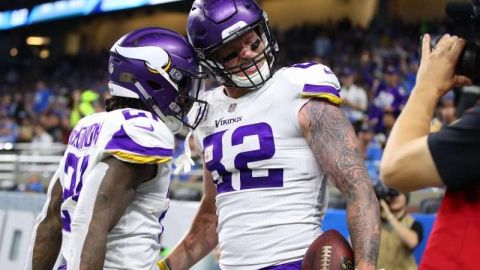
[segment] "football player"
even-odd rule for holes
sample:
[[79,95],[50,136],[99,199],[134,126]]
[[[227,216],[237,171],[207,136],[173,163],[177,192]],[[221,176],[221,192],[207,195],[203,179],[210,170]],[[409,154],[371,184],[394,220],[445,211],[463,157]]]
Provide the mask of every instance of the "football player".
[[203,99],[210,104],[205,118],[193,133],[205,163],[204,178],[204,194],[200,207],[189,232],[169,256],[158,263],[161,269],[181,270],[187,269],[219,244],[221,269],[235,270],[268,269],[300,269],[301,261],[308,247],[321,232],[322,221],[327,205],[327,178],[345,195],[347,206],[347,219],[354,250],[356,269],[375,269],[379,244],[379,206],[362,158],[359,154],[356,137],[351,125],[338,106],[343,102],[339,96],[340,86],[336,76],[327,66],[311,62],[275,69],[279,48],[270,31],[265,13],[254,0],[196,0],[188,16],[188,36],[200,59],[222,85],[205,93]]
[[170,180],[170,166],[174,145],[173,133],[182,128],[182,120],[196,99],[196,95],[202,86],[202,75],[193,49],[184,37],[175,32],[160,28],[144,28],[129,33],[118,40],[111,49],[108,67],[110,81],[109,86],[112,96],[106,103],[106,112],[97,113],[81,119],[71,133],[66,151],[58,169],[51,181],[48,192],[48,199],[38,219],[27,269],[53,269],[58,255],[62,258],[59,269],[153,269],[160,253],[159,238],[163,229],[161,221],[168,208],[167,192]]

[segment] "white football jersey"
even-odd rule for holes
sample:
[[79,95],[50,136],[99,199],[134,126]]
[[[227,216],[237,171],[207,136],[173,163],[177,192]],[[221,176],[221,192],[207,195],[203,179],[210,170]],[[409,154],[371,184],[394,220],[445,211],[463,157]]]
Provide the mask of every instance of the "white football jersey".
[[149,112],[135,109],[121,109],[113,111],[93,114],[82,119],[75,127],[70,135],[68,145],[58,171],[60,180],[63,190],[63,202],[61,206],[62,231],[63,235],[61,254],[65,260],[60,269],[72,269],[70,262],[75,259],[75,252],[81,251],[85,236],[78,232],[87,228],[92,214],[90,210],[78,210],[80,205],[90,204],[92,209],[101,180],[89,175],[94,167],[106,157],[111,156],[123,161],[133,163],[139,163],[158,164],[157,174],[154,178],[139,185],[133,201],[127,208],[115,227],[108,233],[104,269],[152,269],[160,253],[160,243],[159,238],[163,228],[160,222],[168,208],[167,192],[170,180],[170,160],[173,154],[174,142],[173,136],[163,122]]
[[206,92],[204,98],[209,104],[206,117],[194,132],[197,145],[203,153],[207,169],[212,173],[217,190],[216,202],[220,251],[220,268],[228,270],[249,270],[301,260],[310,244],[321,232],[321,224],[328,201],[326,189],[327,180],[303,135],[298,119],[299,110],[311,98],[321,98],[338,105],[342,102],[339,96],[340,85],[336,77],[328,67],[314,63],[304,63],[281,69],[262,87],[236,99],[227,96],[222,87]]

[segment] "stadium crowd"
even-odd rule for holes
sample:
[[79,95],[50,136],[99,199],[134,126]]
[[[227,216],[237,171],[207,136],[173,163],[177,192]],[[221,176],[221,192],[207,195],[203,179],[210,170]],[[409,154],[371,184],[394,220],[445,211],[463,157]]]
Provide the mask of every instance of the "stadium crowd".
[[[449,30],[448,22],[407,24],[399,20],[395,20],[385,23],[375,19],[367,29],[355,26],[346,20],[340,22],[321,25],[303,25],[285,31],[275,30],[275,35],[281,48],[280,65],[288,65],[304,62],[316,61],[331,67],[338,77],[342,85],[341,95],[344,100],[343,109],[351,121],[358,135],[360,146],[369,173],[374,182],[379,182],[379,165],[384,145],[396,118],[405,104],[414,85],[419,61],[419,38],[422,33],[440,33]],[[67,142],[71,129],[82,116],[103,110],[103,102],[110,95],[107,86],[107,67],[108,51],[94,53],[84,52],[76,57],[68,56],[47,60],[24,59],[13,65],[0,66],[0,110],[0,143],[9,143],[29,142],[38,146],[47,146],[53,142]],[[453,122],[458,116],[456,109],[461,91],[450,91],[438,105],[436,117],[432,121],[432,130],[437,130],[443,125]],[[183,138],[178,136],[178,154],[183,152]],[[201,177],[186,177],[179,178],[188,181],[200,181]]]

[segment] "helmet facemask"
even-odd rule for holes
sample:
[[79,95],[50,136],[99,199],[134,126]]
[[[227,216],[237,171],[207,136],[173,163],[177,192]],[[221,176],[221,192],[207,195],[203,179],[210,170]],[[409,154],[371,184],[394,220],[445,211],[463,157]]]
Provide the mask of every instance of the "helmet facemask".
[[[200,65],[198,70],[194,72],[183,70],[180,67],[172,68],[167,72],[169,77],[178,92],[178,96],[168,104],[168,109],[160,109],[152,96],[145,90],[140,82],[136,81],[135,86],[141,94],[141,97],[147,105],[167,126],[174,134],[178,133],[184,125],[191,129],[195,129],[202,120],[207,108],[207,104],[205,101],[198,99],[199,93],[205,89],[205,78],[208,76],[202,71]],[[187,115],[194,104],[197,104],[196,109],[197,109],[196,118],[192,121],[188,121]]]
[[[173,112],[172,116],[183,123],[182,124],[193,130],[199,125],[207,109],[207,104],[205,101],[198,99],[200,92],[204,92],[205,86],[205,79],[209,76],[203,72],[200,65],[195,73],[182,70],[183,78],[173,79],[177,84],[178,86],[179,95],[175,101],[170,104],[170,108]],[[194,113],[195,117],[192,119],[187,119],[187,116],[194,105],[195,105],[196,112]],[[194,94],[192,96],[188,93]]]
[[[227,86],[244,89],[253,90],[257,89],[265,84],[267,80],[271,78],[274,72],[274,68],[275,58],[278,52],[278,46],[270,32],[265,15],[258,22],[250,26],[246,26],[240,29],[223,39],[221,44],[211,48],[198,52],[199,57],[202,61],[216,77],[220,82]],[[224,59],[220,59],[218,55],[218,50],[230,42],[239,38],[252,31],[254,31],[262,43],[264,47],[256,56],[249,60],[231,67],[226,67]],[[256,71],[250,74],[246,71],[254,66]]]

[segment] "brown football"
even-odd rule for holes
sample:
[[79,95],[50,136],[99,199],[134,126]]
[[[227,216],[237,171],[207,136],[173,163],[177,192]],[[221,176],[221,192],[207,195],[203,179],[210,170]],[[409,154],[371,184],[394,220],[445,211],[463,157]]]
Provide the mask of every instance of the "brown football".
[[347,240],[336,230],[329,230],[324,232],[314,240],[308,249],[304,257],[302,264],[302,270],[354,270],[354,264],[353,251]]

